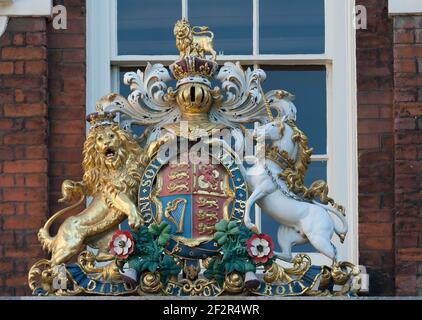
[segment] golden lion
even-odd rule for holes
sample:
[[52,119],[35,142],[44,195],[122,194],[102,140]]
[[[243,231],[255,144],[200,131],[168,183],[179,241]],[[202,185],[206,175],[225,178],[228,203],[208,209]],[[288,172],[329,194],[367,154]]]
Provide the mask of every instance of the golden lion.
[[209,31],[207,27],[199,27],[197,26],[191,27],[188,21],[184,19],[177,21],[174,28],[174,34],[176,38],[176,46],[180,53],[180,59],[184,58],[191,55],[196,55],[204,59],[206,53],[210,53],[212,56],[212,60],[216,61],[217,54],[213,47],[213,42],[214,36],[213,32]]
[[[49,219],[38,234],[39,239],[45,249],[52,253],[51,266],[67,262],[79,252],[84,244],[98,241],[102,237],[108,239],[122,221],[127,218],[130,226],[135,230],[144,222],[136,207],[135,202],[143,168],[145,153],[131,136],[116,125],[109,124],[91,128],[84,145],[84,159],[82,164],[84,171],[83,179],[80,183],[68,180],[63,182],[62,187],[63,198],[58,202],[68,202],[79,196],[80,200],[75,204],[58,212]],[[55,237],[50,236],[49,230],[54,221],[65,213],[75,208],[84,201],[85,196],[92,196],[92,201],[87,208],[77,215],[68,218],[62,223]],[[102,243],[99,249],[106,253],[107,243]]]

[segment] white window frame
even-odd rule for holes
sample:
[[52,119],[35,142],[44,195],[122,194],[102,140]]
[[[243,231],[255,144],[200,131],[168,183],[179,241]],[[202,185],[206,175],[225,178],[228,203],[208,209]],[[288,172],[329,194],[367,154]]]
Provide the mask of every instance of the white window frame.
[[[325,0],[325,53],[321,54],[258,55],[259,39],[258,28],[254,28],[253,37],[254,49],[252,55],[230,55],[218,56],[217,62],[238,61],[243,65],[318,65],[326,67],[327,77],[327,154],[314,157],[314,160],[327,160],[327,178],[330,189],[330,195],[346,207],[349,232],[344,244],[340,245],[337,239],[333,238],[343,259],[358,264],[358,185],[356,75],[356,55],[355,30],[353,26],[355,0]],[[96,100],[110,92],[119,90],[119,67],[137,67],[147,62],[169,64],[177,59],[178,55],[130,55],[118,56],[117,51],[117,0],[87,0],[87,109],[87,113],[93,112]],[[318,254],[311,254],[314,264],[330,264],[329,260]],[[259,23],[259,0],[252,0],[254,9],[254,25]],[[188,13],[187,0],[182,0],[182,16],[186,17]],[[143,10],[140,4],[139,10]]]

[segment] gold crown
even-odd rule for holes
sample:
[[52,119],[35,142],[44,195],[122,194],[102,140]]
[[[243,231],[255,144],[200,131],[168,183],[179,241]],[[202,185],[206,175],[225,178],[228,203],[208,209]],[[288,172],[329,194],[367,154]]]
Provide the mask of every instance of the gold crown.
[[88,115],[87,114],[86,121],[90,123],[91,129],[99,126],[108,125],[117,125],[117,122],[114,121],[115,115],[114,113],[108,112],[100,111],[98,112],[92,113]]
[[169,66],[174,78],[179,79],[178,86],[184,83],[189,82],[201,82],[206,85],[211,86],[210,80],[214,75],[219,65],[215,62],[210,60],[202,59],[196,56],[189,56],[177,61]]

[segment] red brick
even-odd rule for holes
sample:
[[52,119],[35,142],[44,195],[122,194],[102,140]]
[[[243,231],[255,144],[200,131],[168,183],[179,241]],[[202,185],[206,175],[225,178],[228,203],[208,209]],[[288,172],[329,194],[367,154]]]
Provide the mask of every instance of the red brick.
[[75,49],[73,50],[69,50],[63,51],[63,62],[67,63],[76,62],[80,62],[82,63],[86,61],[86,53],[84,49]]
[[365,209],[361,208],[359,214],[359,221],[362,222],[375,222],[379,223],[388,222],[393,222],[393,218],[394,216],[391,209],[375,209],[377,210],[371,209]]
[[[4,216],[7,215],[14,215],[15,213],[15,208],[16,204],[14,203],[0,203],[0,214]],[[0,235],[1,237],[1,232]]]
[[391,121],[382,119],[360,119],[358,123],[358,127],[359,133],[363,134],[368,133],[380,133],[391,132],[393,127],[393,125]]
[[0,62],[0,75],[12,74],[14,69],[13,64],[13,62]]
[[49,35],[48,40],[48,47],[53,49],[58,48],[85,48],[85,37],[82,36],[78,34],[65,34],[60,33],[56,34],[53,34]]
[[13,149],[11,147],[1,146],[0,147],[0,161],[7,160],[12,160],[13,158]]
[[417,119],[413,118],[396,118],[395,121],[395,129],[399,131],[402,130],[414,130],[416,127]]
[[394,71],[397,73],[416,73],[417,68],[417,64],[415,59],[408,59],[406,60],[402,59],[398,59],[394,61]]
[[26,74],[34,74],[32,75],[42,74],[46,72],[46,63],[43,61],[29,61],[25,62],[25,70]]
[[26,60],[45,59],[46,57],[46,52],[45,48],[35,47],[8,47],[2,49],[2,55],[3,59],[18,60]]
[[50,101],[51,105],[71,106],[78,105],[84,105],[85,103],[85,97],[84,93],[77,92],[73,92],[65,95],[54,95],[52,96]]
[[15,184],[15,180],[13,175],[4,174],[0,174],[0,187],[13,187]]
[[358,146],[359,150],[372,149],[378,149],[380,145],[380,139],[378,135],[371,135],[367,134],[369,135],[360,135],[358,141]]
[[47,161],[45,160],[20,160],[16,161],[8,161],[4,162],[3,172],[7,173],[42,173],[47,171]]
[[404,235],[396,235],[396,240],[395,242],[396,248],[413,248],[417,246],[418,244],[418,235],[416,234],[408,234]]
[[20,17],[18,18],[10,19],[8,26],[8,31],[21,32],[26,32],[30,31],[34,32],[39,31],[45,31],[46,27],[46,19],[44,18],[24,18]]
[[25,149],[25,158],[28,159],[43,159],[47,158],[48,151],[46,146],[27,146]]
[[394,98],[396,102],[409,102],[416,101],[417,99],[417,90],[414,88],[407,88],[403,89],[396,89],[394,93]]
[[[29,202],[35,202],[46,201],[47,199],[47,195],[45,192],[41,192],[36,188],[23,188],[18,187],[14,188],[4,188],[3,191],[3,200],[6,201]],[[6,224],[4,228],[6,228],[7,230],[7,228]]]
[[86,86],[86,84],[84,80],[83,79],[69,80],[65,79],[64,82],[64,92],[76,92],[74,91],[82,92],[85,90]]
[[15,101],[19,103],[23,102],[25,100],[25,96],[22,90],[21,89],[17,89],[16,91],[15,89]]
[[408,29],[404,30],[396,30],[394,33],[394,42],[398,44],[403,43],[407,44],[414,43],[415,41],[415,34],[414,30],[410,29],[411,30]]
[[24,124],[25,129],[32,130],[34,130],[42,128],[47,128],[48,124],[47,119],[45,118],[26,118]]
[[33,216],[46,216],[46,215],[48,211],[48,207],[46,202],[33,202],[31,203],[26,203],[25,206],[25,210],[26,214]]
[[51,126],[51,133],[54,134],[78,134],[80,135],[84,133],[86,126],[84,121],[78,120],[71,120],[67,121],[53,122]]
[[27,117],[42,116],[46,116],[47,114],[47,106],[43,103],[34,103],[32,104],[10,104],[12,105],[6,104],[4,107],[4,115],[7,117]]
[[46,36],[44,32],[31,32],[26,34],[26,41],[27,45],[33,46],[40,45],[45,45],[47,41],[46,40]]
[[393,246],[392,239],[391,237],[383,237],[381,236],[375,237],[365,236],[367,237],[362,237],[360,238],[361,246],[369,250],[392,250]]
[[422,262],[422,248],[408,248],[404,249],[399,249],[398,252],[398,260],[403,261],[418,261]]
[[14,63],[14,73],[17,74],[24,74],[25,70],[24,72],[24,67],[25,65],[23,61],[18,61]]
[[25,41],[25,39],[24,34],[20,33],[19,33],[15,34],[15,35],[13,39],[13,44],[16,46],[20,46],[24,45]]
[[59,149],[50,151],[50,157],[51,161],[62,162],[72,162],[81,163],[83,159],[82,154],[80,149],[74,149],[66,148],[61,150]]
[[366,94],[358,94],[358,103],[361,105],[387,104],[391,104],[393,100],[392,95],[393,94],[389,91],[384,92],[384,91],[376,91]]
[[47,188],[48,184],[48,180],[47,175],[43,174],[41,174],[33,175],[35,174],[25,175],[25,186],[30,187],[42,187]]
[[407,45],[396,45],[394,51],[394,57],[397,58],[403,58],[418,57],[422,56],[422,45],[415,45],[411,46]]
[[360,223],[359,226],[359,233],[364,235],[375,236],[392,236],[393,227],[391,223]]

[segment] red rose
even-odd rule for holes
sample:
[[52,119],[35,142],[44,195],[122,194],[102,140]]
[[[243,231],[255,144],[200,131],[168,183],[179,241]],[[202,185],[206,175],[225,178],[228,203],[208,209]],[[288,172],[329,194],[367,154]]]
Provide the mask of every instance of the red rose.
[[116,231],[111,240],[109,244],[110,253],[116,256],[116,258],[121,259],[127,259],[130,254],[134,251],[134,241],[131,232],[118,230],[119,231]]
[[252,259],[255,264],[261,263],[265,263],[274,256],[274,244],[270,236],[265,234],[255,234],[250,238],[246,242],[247,247],[247,251],[249,255]]

